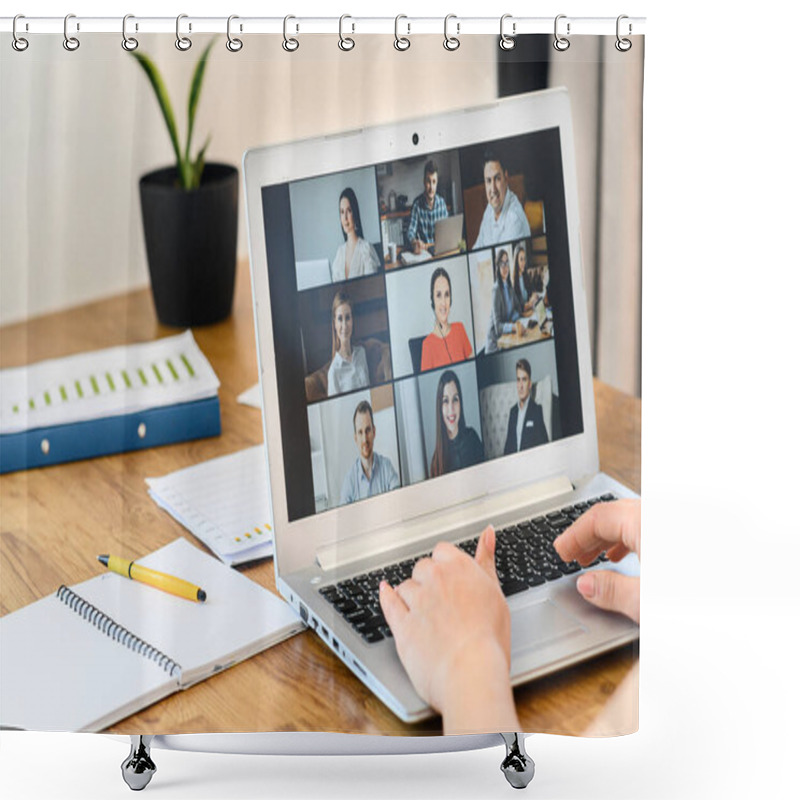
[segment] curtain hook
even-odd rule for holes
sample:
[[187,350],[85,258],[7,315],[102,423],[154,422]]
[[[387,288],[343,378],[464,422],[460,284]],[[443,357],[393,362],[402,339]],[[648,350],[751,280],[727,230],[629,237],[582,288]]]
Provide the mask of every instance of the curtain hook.
[[[299,48],[299,39],[288,37],[287,32],[287,28],[289,20],[296,20],[296,16],[288,15],[284,18],[283,29],[283,38],[284,40],[282,44],[283,49],[289,52],[293,52]],[[296,27],[296,32],[299,32],[299,23]]]
[[[227,38],[226,47],[231,52],[237,52],[241,50],[243,46],[242,40],[231,36],[231,21],[240,18],[236,15],[232,15],[228,17],[227,24]],[[240,30],[241,32],[241,25]]]
[[[338,45],[341,50],[345,51],[349,51],[353,49],[355,45],[355,41],[350,37],[343,37],[343,23],[345,19],[352,19],[351,15],[345,14],[340,17],[339,24],[339,41]],[[356,31],[354,22],[352,25],[352,32]]]
[[[626,52],[630,50],[632,46],[631,40],[627,38],[621,38],[620,33],[620,24],[622,20],[629,19],[627,15],[621,15],[617,18],[616,25],[616,39],[615,46],[618,51],[622,52]],[[630,23],[628,23],[628,35],[632,34],[632,27]]]
[[[122,40],[121,44],[122,48],[128,52],[131,52],[137,49],[139,44],[137,39],[133,37],[129,37],[127,34],[127,20],[136,18],[132,14],[128,14],[123,17],[122,28]],[[138,25],[136,25],[136,30],[138,30]]]
[[[560,36],[558,30],[559,20],[568,18],[565,14],[560,14],[555,17],[554,28],[554,39],[553,46],[557,51],[562,52],[568,49],[570,45],[570,42],[568,38]],[[569,36],[570,32],[570,23],[568,20],[566,27],[566,36]]]
[[500,20],[500,36],[499,45],[502,50],[507,51],[513,50],[516,45],[516,40],[514,37],[516,34],[516,26],[515,22],[512,22],[512,36],[507,36],[504,32],[504,24],[506,19],[512,19],[512,14],[504,14]]
[[444,24],[444,40],[443,45],[445,49],[452,52],[458,49],[460,45],[460,40],[456,37],[460,32],[460,23],[456,22],[456,36],[452,37],[448,36],[448,27],[450,19],[457,19],[456,14],[449,14],[445,17]]
[[[19,14],[13,18],[12,29],[12,46],[15,51],[22,52],[28,48],[29,44],[28,40],[18,35],[17,30],[17,24],[18,20],[27,18],[23,15]],[[26,28],[27,30],[27,23]]]
[[[180,32],[180,25],[181,19],[189,18],[187,14],[179,14],[176,20],[176,38],[175,45],[177,49],[183,52],[187,51],[192,47],[192,42],[190,38],[182,36]],[[191,23],[189,29],[191,32]]]
[[[399,22],[402,19],[407,19],[406,15],[402,14],[395,17],[395,36],[394,47],[399,51],[403,51],[408,50],[411,45],[410,39],[405,37],[400,37],[398,32]],[[410,23],[407,22],[408,34],[410,34]]]
[[[70,52],[77,50],[80,45],[80,41],[76,37],[68,35],[68,23],[70,19],[76,19],[76,14],[66,14],[64,21],[64,36],[63,47]],[[79,24],[76,22],[76,30],[79,30]]]

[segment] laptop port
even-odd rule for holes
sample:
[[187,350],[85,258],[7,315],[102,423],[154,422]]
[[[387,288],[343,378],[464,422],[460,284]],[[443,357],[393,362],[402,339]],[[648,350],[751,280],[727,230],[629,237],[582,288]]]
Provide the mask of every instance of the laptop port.
[[305,624],[308,624],[308,611],[306,607],[301,603],[299,605],[301,618]]

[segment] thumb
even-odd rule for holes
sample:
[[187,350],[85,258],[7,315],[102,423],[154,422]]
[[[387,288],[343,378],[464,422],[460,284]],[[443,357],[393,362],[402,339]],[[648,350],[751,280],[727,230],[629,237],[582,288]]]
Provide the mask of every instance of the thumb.
[[496,542],[495,533],[493,526],[489,525],[482,533],[479,539],[475,555],[475,560],[482,569],[491,577],[497,580],[495,564],[495,546]]
[[577,588],[579,592],[587,601],[600,608],[624,614],[638,624],[639,620],[639,599],[640,591],[639,578],[622,575],[618,573],[606,570],[589,572],[580,576],[577,582]]

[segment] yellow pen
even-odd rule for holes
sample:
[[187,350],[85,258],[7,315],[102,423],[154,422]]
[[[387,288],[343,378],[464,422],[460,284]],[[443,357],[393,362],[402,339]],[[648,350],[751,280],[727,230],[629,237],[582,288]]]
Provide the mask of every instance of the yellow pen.
[[182,579],[138,565],[133,561],[129,561],[120,557],[107,555],[99,555],[96,559],[110,570],[118,574],[192,601],[203,602],[207,599],[206,592],[201,588]]

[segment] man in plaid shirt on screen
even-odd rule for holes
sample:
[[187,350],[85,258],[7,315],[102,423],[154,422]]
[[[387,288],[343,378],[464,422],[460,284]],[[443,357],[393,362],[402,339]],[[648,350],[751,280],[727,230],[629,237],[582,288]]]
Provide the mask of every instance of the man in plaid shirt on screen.
[[424,169],[424,192],[416,197],[413,202],[407,236],[408,241],[413,253],[419,255],[425,250],[429,250],[435,245],[435,225],[437,221],[448,217],[448,210],[444,199],[437,193],[438,179],[438,165],[431,159],[426,162]]

